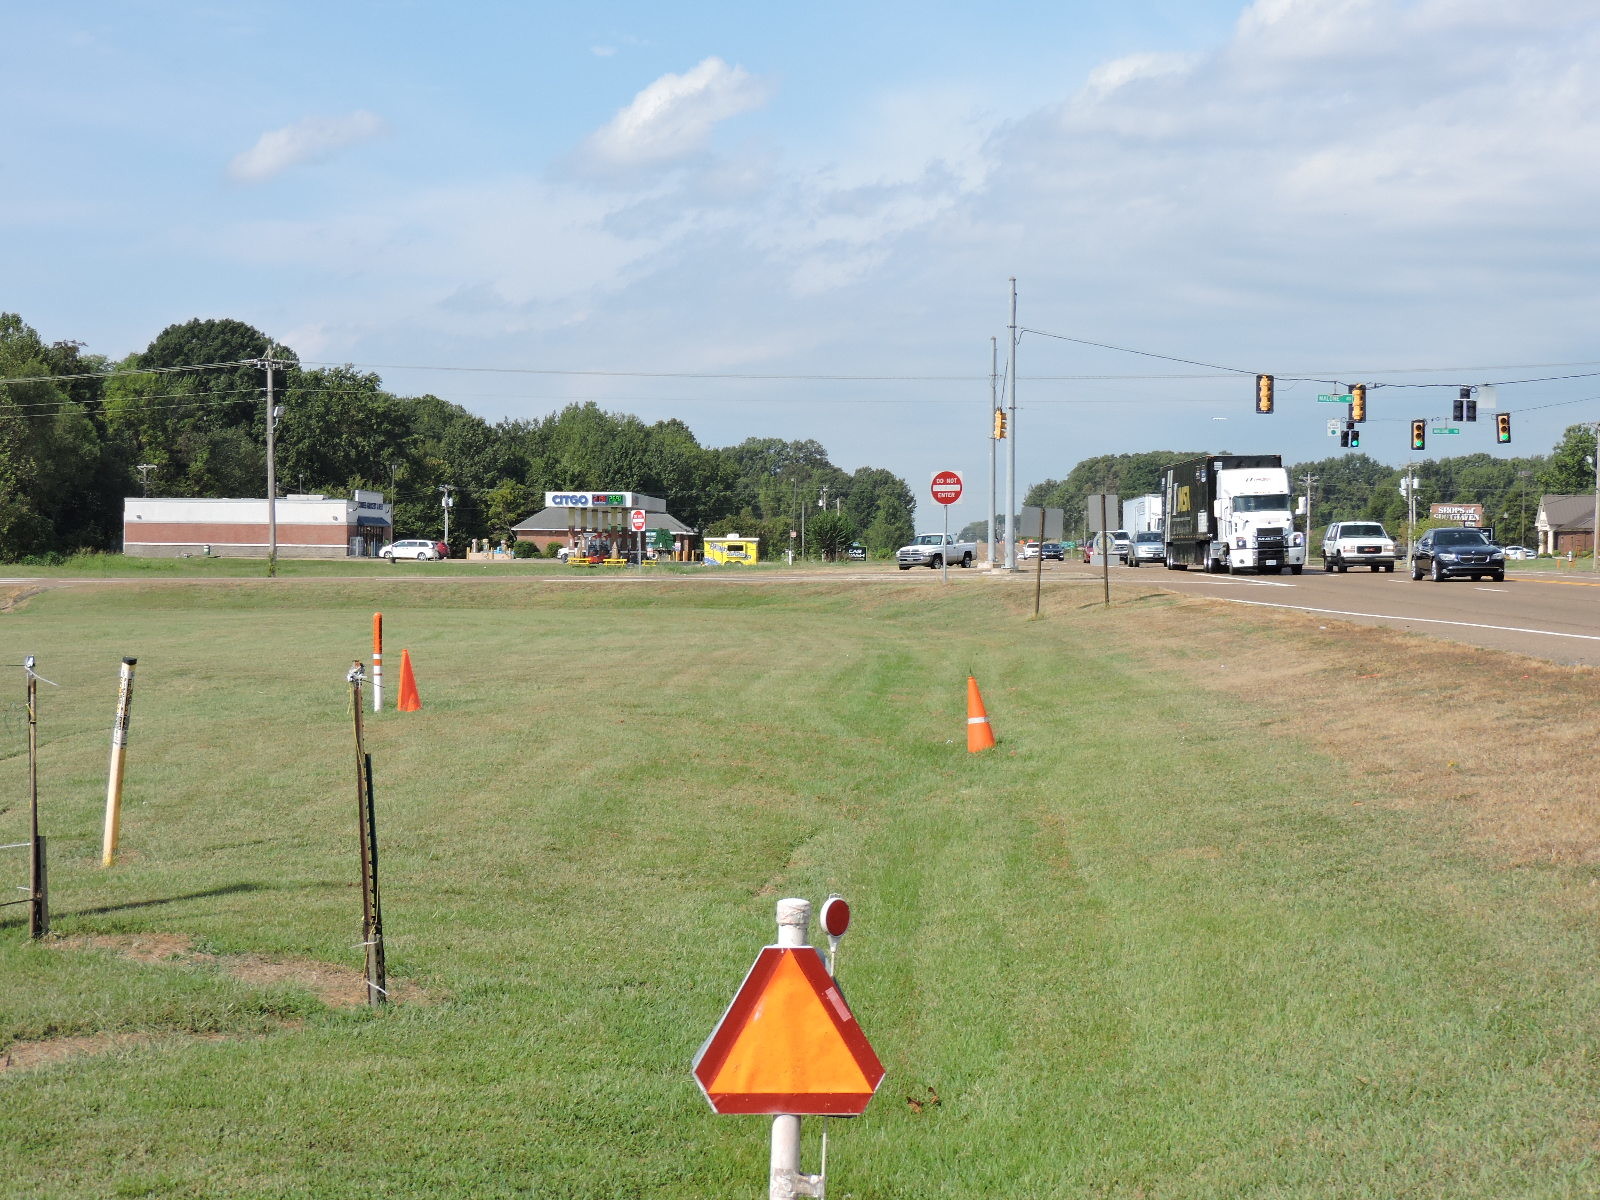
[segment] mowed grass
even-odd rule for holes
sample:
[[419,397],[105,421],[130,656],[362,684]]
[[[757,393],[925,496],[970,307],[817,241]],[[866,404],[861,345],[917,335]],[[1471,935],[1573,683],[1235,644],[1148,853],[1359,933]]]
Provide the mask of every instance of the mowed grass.
[[[421,586],[283,583],[62,589],[0,617],[0,662],[38,655],[41,686],[41,789],[59,934],[183,934],[208,952],[361,963],[348,664],[369,650],[371,612],[384,609],[392,697],[402,646],[413,652],[425,709],[371,716],[390,973],[425,996],[381,1013],[328,1009],[294,985],[250,986],[206,965],[153,963],[27,944],[19,908],[0,910],[0,1043],[118,1032],[155,1032],[156,1041],[0,1076],[0,1195],[24,1197],[711,1197],[764,1193],[768,1122],[710,1114],[687,1067],[772,929],[777,898],[843,893],[856,912],[838,974],[890,1075],[864,1118],[830,1123],[830,1194],[863,1197],[1552,1197],[1596,1194],[1596,933],[1565,895],[1579,870],[1508,871],[1468,849],[1464,817],[1385,802],[1387,782],[1284,728],[1278,707],[1196,687],[1204,662],[1164,662],[1139,637],[1162,603],[1101,611],[1060,593],[1042,622],[1000,585],[586,586],[434,582]],[[120,655],[139,656],[121,864],[97,867],[110,720]],[[20,669],[0,698],[0,843],[27,828]],[[965,753],[964,676],[975,668],[1003,743],[982,757]],[[806,1168],[816,1170],[819,1120],[807,1120]]]

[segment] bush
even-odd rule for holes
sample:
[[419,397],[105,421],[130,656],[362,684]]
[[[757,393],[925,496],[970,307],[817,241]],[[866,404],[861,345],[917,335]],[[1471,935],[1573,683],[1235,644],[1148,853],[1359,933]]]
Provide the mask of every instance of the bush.
[[516,541],[512,547],[512,556],[517,559],[531,559],[539,556],[539,547],[531,541]]
[[557,543],[552,541],[544,547],[543,554],[545,558],[553,559],[557,557],[560,548]]

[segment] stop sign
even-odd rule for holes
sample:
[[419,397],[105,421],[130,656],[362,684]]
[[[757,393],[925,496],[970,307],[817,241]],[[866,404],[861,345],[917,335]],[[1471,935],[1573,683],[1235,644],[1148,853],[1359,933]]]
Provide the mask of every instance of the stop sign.
[[931,487],[932,498],[941,504],[950,505],[959,500],[962,494],[963,482],[960,472],[950,471],[942,471],[933,476]]
[[646,514],[644,510],[635,509],[631,511],[630,516],[631,529],[636,532],[642,532],[646,527]]

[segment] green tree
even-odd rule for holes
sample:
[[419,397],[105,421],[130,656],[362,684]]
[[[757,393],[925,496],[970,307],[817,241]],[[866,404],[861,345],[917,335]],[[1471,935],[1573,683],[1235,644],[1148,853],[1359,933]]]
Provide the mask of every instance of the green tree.
[[915,532],[909,503],[892,494],[883,496],[879,501],[877,510],[862,537],[870,553],[879,556],[891,554],[900,547],[909,543]]
[[1595,469],[1593,465],[1596,443],[1595,427],[1591,424],[1579,424],[1568,427],[1550,455],[1538,477],[1538,482],[1545,492],[1570,495],[1592,492],[1595,485]]
[[856,536],[856,526],[852,519],[841,512],[823,512],[807,523],[807,538],[809,550],[814,553],[820,552],[827,561],[833,561],[846,550]]

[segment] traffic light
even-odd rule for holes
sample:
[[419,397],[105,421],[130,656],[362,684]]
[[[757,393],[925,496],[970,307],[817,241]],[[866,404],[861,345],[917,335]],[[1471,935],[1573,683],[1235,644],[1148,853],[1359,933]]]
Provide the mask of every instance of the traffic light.
[[1496,415],[1497,433],[1497,443],[1502,444],[1507,444],[1511,442],[1511,423],[1509,413],[1501,412]]
[[1274,379],[1272,375],[1261,374],[1256,376],[1257,395],[1256,402],[1256,412],[1262,414],[1271,414],[1274,410]]
[[1477,418],[1477,401],[1469,399],[1465,403],[1465,420],[1468,422],[1476,422]]
[[1425,450],[1426,421],[1418,419],[1411,422],[1411,449],[1415,451]]
[[1341,431],[1340,435],[1341,447],[1348,448],[1351,444],[1351,432],[1347,425]]
[[1358,383],[1351,387],[1351,419],[1356,422],[1364,422],[1367,417],[1366,409],[1367,395],[1367,385]]
[[1349,438],[1348,445],[1352,448],[1359,448],[1360,444],[1360,432],[1353,420],[1349,424]]
[[1004,410],[998,408],[994,410],[993,439],[999,440],[1006,438],[1006,416]]
[[1465,400],[1459,398],[1453,401],[1452,414],[1452,420],[1457,422],[1464,421],[1465,404]]

